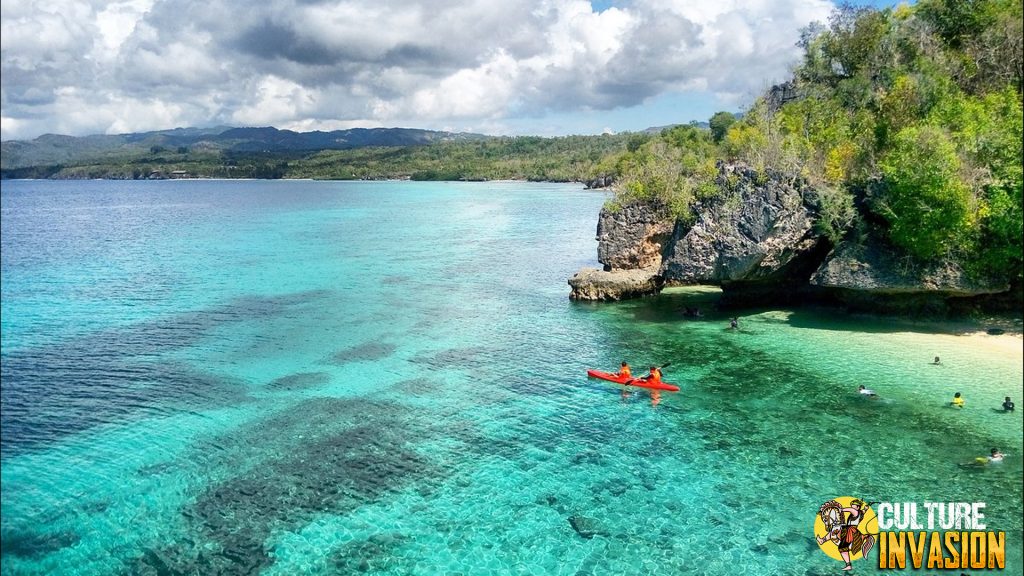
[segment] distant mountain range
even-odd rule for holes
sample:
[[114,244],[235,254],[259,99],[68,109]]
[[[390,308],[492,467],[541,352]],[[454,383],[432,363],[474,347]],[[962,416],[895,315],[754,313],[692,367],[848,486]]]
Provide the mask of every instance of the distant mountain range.
[[490,137],[479,134],[400,128],[360,128],[331,131],[298,132],[270,127],[240,128],[222,126],[213,128],[178,128],[170,130],[114,135],[96,135],[81,137],[48,134],[29,141],[5,141],[0,144],[0,168],[7,169],[35,166],[74,164],[149,153],[161,149],[175,150],[183,147],[195,151],[251,153],[292,153],[322,150],[342,150],[365,147],[396,147],[428,145],[439,142],[484,140]]

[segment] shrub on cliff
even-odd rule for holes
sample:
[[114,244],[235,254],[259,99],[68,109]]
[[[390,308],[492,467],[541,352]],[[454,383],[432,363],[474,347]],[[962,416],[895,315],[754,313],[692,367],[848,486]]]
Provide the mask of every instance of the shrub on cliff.
[[[810,26],[799,41],[806,54],[792,81],[797,97],[782,101],[767,96],[756,103],[742,120],[731,125],[723,138],[719,155],[762,169],[769,168],[802,175],[823,191],[819,228],[835,241],[860,218],[883,223],[891,241],[919,261],[955,260],[974,273],[1021,278],[1023,124],[1021,101],[1021,0],[922,0],[915,6],[880,11],[846,6],[837,10],[827,25]],[[860,207],[857,218],[848,218],[852,205]]]
[[969,188],[960,176],[962,166],[951,138],[942,130],[931,126],[919,127],[912,126],[903,129],[893,137],[891,146],[885,153],[880,163],[884,184],[882,193],[873,207],[890,224],[890,237],[896,245],[924,260],[946,255],[956,248],[966,245],[970,240],[970,232],[976,227],[974,199]]
[[694,200],[717,194],[714,180],[718,172],[715,163],[718,150],[708,130],[697,126],[687,125],[664,130],[659,136],[645,140],[617,157],[614,162],[614,171],[618,176],[617,195],[609,204],[611,209],[638,200],[656,201],[666,206],[672,216],[682,219],[691,217],[690,206]]

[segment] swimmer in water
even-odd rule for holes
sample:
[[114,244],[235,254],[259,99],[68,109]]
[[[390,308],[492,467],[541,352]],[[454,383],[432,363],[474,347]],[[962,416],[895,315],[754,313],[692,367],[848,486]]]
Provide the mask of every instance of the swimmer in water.
[[864,385],[859,385],[858,390],[859,394],[866,396],[873,399],[878,399],[878,395],[871,389],[867,389]]
[[964,400],[961,395],[961,392],[956,392],[953,399],[950,403],[951,406],[958,408],[964,408]]
[[1002,404],[1002,407],[1005,412],[1015,412],[1015,404],[1008,395]]
[[997,448],[993,447],[990,452],[990,455],[985,457],[978,457],[969,462],[959,464],[960,467],[965,468],[971,468],[984,467],[990,464],[998,464],[1003,462],[1005,455]]

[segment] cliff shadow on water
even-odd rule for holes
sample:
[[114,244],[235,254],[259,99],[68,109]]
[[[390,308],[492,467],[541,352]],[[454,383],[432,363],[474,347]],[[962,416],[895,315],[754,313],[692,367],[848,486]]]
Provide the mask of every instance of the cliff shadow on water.
[[[817,298],[764,299],[748,298],[736,299],[728,292],[717,286],[697,285],[665,288],[660,294],[615,304],[636,321],[655,324],[716,323],[727,329],[735,317],[742,328],[745,317],[762,316],[761,321],[784,323],[794,328],[818,329],[867,333],[888,333],[911,332],[926,334],[961,335],[983,333],[994,335],[1024,335],[1024,317],[1019,313],[1005,310],[983,313],[974,308],[963,310],[943,309],[937,314],[907,313],[905,308],[901,314],[864,311],[846,306],[841,300],[829,299],[824,292]],[[784,312],[781,316],[767,317],[773,312]]]

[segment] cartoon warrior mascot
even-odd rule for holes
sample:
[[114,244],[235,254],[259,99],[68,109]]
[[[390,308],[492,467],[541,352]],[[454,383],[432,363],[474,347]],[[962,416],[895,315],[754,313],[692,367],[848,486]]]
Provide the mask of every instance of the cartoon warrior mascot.
[[863,534],[857,529],[869,508],[863,500],[853,499],[849,507],[843,507],[837,500],[831,500],[823,504],[819,511],[819,515],[824,524],[827,531],[825,535],[815,538],[820,546],[827,540],[837,545],[840,555],[846,564],[843,570],[852,570],[850,552],[851,548],[856,551],[860,550],[865,559],[874,543],[874,536],[869,534]]

